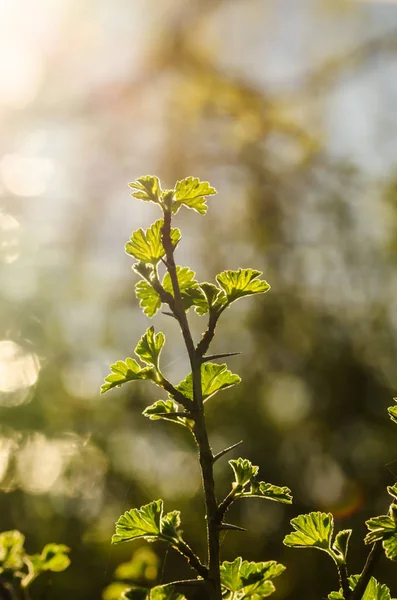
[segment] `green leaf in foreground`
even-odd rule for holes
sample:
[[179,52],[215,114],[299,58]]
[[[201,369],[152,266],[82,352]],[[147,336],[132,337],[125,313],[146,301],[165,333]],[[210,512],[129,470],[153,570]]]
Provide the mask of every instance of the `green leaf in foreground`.
[[140,509],[132,509],[126,512],[120,517],[116,523],[116,532],[112,538],[112,543],[115,544],[129,541],[143,537],[145,539],[149,541],[153,541],[158,538],[161,532],[161,520],[163,509],[163,501],[159,499],[141,507]]
[[[366,544],[371,544],[377,541],[381,541],[387,557],[391,560],[396,561],[397,559],[397,504],[391,504],[389,511],[389,515],[382,515],[377,517],[373,517],[365,522],[369,531],[364,540]],[[396,490],[396,486],[392,486],[387,488],[389,492],[393,497]]]
[[270,285],[266,281],[257,279],[263,273],[257,270],[240,268],[236,271],[228,270],[221,273],[216,276],[217,281],[223,290],[227,298],[229,304],[245,296],[266,292],[270,289]]
[[287,546],[301,548],[317,548],[332,554],[331,547],[331,542],[333,531],[333,517],[331,513],[312,512],[308,514],[300,515],[290,521],[295,531],[287,535],[284,539],[283,543]]
[[232,593],[232,598],[237,597],[241,600],[247,598],[258,599],[266,597],[270,595],[276,590],[271,580],[281,574],[286,568],[275,561],[262,562],[258,563],[243,561],[241,557],[237,557],[233,562],[224,561],[220,567],[221,577],[221,583],[224,590]]
[[143,411],[143,415],[147,417],[152,420],[156,420],[160,419],[167,420],[191,429],[194,422],[182,416],[174,414],[180,412],[178,404],[171,399],[166,400],[159,400],[149,406]]
[[175,215],[182,205],[194,210],[201,214],[205,214],[207,210],[206,199],[207,196],[217,194],[216,190],[206,181],[200,181],[198,178],[189,177],[177,182],[174,189],[174,199],[172,205],[172,211]]
[[[201,366],[202,388],[203,400],[206,400],[217,392],[240,383],[241,379],[238,375],[232,373],[227,368],[226,364],[218,364],[209,362],[204,364]],[[176,389],[182,393],[186,397],[193,401],[193,387],[192,374],[190,373],[187,377],[176,386]]]
[[147,330],[138,343],[135,349],[135,353],[142,361],[148,365],[154,366],[158,370],[159,368],[159,359],[161,351],[165,341],[165,335],[161,332],[155,334],[153,326],[147,329]]
[[252,480],[251,479],[257,475],[259,468],[258,466],[254,466],[249,460],[241,458],[230,460],[228,461],[234,472],[235,476],[235,486],[237,485],[243,487]]
[[[145,231],[140,228],[134,232],[125,247],[126,253],[132,256],[141,262],[156,265],[166,253],[162,243],[162,228],[164,224],[163,219],[159,219],[154,223]],[[171,240],[174,248],[181,239],[180,229],[174,228],[171,231]]]
[[101,395],[114,387],[118,387],[130,381],[139,380],[144,380],[153,379],[155,376],[154,370],[148,367],[142,368],[133,358],[126,358],[125,361],[118,361],[110,366],[111,374],[105,378],[105,382],[101,387]]
[[[391,597],[389,588],[385,584],[381,584],[372,576],[363,595],[361,600],[392,600]],[[331,592],[328,596],[328,600],[344,600],[342,589],[337,592]],[[354,590],[361,575],[354,575],[349,578],[349,586],[352,591]]]
[[148,175],[140,177],[133,182],[128,184],[131,189],[135,190],[130,194],[136,198],[145,201],[150,201],[156,203],[161,204],[162,191],[160,185],[159,179],[155,176]]
[[337,533],[335,537],[334,543],[332,544],[332,548],[334,551],[340,558],[343,563],[347,562],[346,561],[347,554],[349,541],[352,533],[352,529],[346,529],[348,530],[343,530]]

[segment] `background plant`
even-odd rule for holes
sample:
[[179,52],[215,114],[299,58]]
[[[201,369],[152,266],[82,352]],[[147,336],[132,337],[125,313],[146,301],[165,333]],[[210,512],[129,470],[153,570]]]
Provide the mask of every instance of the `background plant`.
[[[130,184],[134,198],[157,204],[163,212],[163,218],[157,221],[146,231],[139,229],[133,233],[126,245],[126,252],[138,261],[132,267],[142,280],[134,286],[144,314],[152,318],[164,303],[167,308],[166,315],[175,319],[179,325],[191,366],[191,373],[176,386],[167,379],[160,366],[160,356],[165,340],[164,334],[151,327],[145,332],[135,348],[135,354],[142,363],[130,357],[113,364],[102,388],[102,393],[131,381],[149,380],[168,393],[167,400],[159,400],[144,410],[143,414],[152,420],[163,419],[182,426],[191,434],[197,446],[205,500],[208,554],[207,561],[202,561],[182,536],[180,511],[164,513],[163,500],[154,501],[144,506],[125,512],[116,523],[116,532],[112,539],[113,544],[130,541],[142,537],[148,541],[163,541],[183,555],[196,573],[197,579],[184,582],[176,582],[147,592],[147,598],[178,598],[192,595],[219,600],[226,597],[235,600],[249,599],[258,600],[271,594],[275,590],[272,580],[284,570],[284,566],[273,561],[258,563],[244,561],[239,557],[232,562],[220,561],[220,533],[226,530],[237,531],[241,528],[224,520],[229,507],[240,498],[262,498],[287,503],[293,501],[288,487],[280,487],[258,480],[258,467],[243,458],[228,461],[235,475],[230,492],[222,501],[218,501],[215,491],[214,463],[241,443],[239,442],[214,454],[211,447],[205,417],[205,404],[215,393],[240,383],[240,376],[231,373],[226,364],[219,364],[212,361],[232,356],[237,353],[207,354],[214,337],[219,318],[232,303],[244,297],[268,292],[270,285],[259,278],[261,272],[250,268],[224,271],[216,276],[217,284],[196,281],[195,273],[188,267],[175,264],[174,254],[181,240],[181,231],[171,226],[173,217],[183,206],[204,215],[207,210],[206,199],[217,192],[208,183],[192,177],[177,182],[172,190],[162,190],[158,178],[153,176],[143,176]],[[186,313],[193,307],[199,316],[207,315],[207,327],[198,343],[194,343]],[[124,593],[125,597],[132,598],[146,591],[134,589]],[[162,279],[159,273],[160,263],[167,271]]]

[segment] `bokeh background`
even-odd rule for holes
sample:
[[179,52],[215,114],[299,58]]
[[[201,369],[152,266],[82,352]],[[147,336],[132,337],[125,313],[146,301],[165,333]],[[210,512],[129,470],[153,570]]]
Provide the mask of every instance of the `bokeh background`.
[[[249,266],[261,269],[272,287],[270,294],[233,305],[221,321],[214,351],[242,351],[228,366],[244,377],[241,385],[209,402],[207,419],[215,452],[243,438],[240,454],[260,466],[263,480],[291,487],[296,503],[287,507],[257,499],[234,505],[228,519],[248,529],[246,533],[229,533],[222,542],[223,558],[278,559],[288,566],[274,598],[318,600],[337,587],[333,564],[323,553],[287,549],[280,544],[292,517],[309,510],[333,511],[338,528],[353,527],[351,571],[360,571],[367,552],[362,543],[365,519],[388,509],[385,487],[397,478],[397,431],[385,413],[397,386],[397,271],[397,3],[390,1],[290,0],[0,0],[0,530],[18,528],[26,534],[28,551],[36,552],[48,541],[67,543],[72,549],[72,565],[66,572],[34,583],[33,598],[99,600],[119,563],[128,560],[141,543],[110,547],[115,520],[124,511],[163,496],[167,510],[181,509],[185,535],[197,552],[204,553],[203,501],[193,442],[174,425],[148,421],[140,412],[158,397],[153,385],[129,385],[100,397],[99,388],[111,362],[129,356],[150,321],[140,312],[134,293],[135,276],[123,246],[134,229],[147,226],[158,216],[154,208],[129,197],[128,182],[145,173],[158,174],[166,188],[190,174],[209,181],[219,190],[205,218],[186,210],[176,217],[184,235],[177,253],[179,264],[195,267],[199,281],[210,280],[222,269]],[[164,371],[175,383],[185,376],[188,364],[176,325],[161,314],[154,321],[170,340],[163,357]],[[180,557],[154,544],[159,564],[150,555],[142,575],[156,584],[191,575]],[[229,490],[231,472],[226,459],[216,467],[219,497]],[[376,573],[397,594],[396,568],[384,559]],[[195,336],[206,324],[193,317]]]

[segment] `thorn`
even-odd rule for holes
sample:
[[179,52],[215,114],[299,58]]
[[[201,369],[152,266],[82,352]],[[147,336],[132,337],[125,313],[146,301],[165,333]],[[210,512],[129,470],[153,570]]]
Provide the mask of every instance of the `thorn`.
[[240,440],[240,441],[228,447],[216,454],[213,458],[213,463],[230,451],[238,446],[243,443],[243,440]]
[[217,354],[206,356],[201,358],[201,362],[203,363],[208,361],[217,359],[224,358],[241,354],[241,352],[235,352],[231,353],[225,353]]
[[221,523],[218,527],[218,529],[223,530],[229,530],[242,531],[246,531],[246,529],[233,524]]

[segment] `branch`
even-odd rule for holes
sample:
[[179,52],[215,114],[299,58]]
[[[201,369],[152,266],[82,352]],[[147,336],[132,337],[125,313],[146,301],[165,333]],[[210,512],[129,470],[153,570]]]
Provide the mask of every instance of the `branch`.
[[213,461],[214,463],[220,458],[230,451],[238,446],[243,443],[243,440],[240,440],[240,441],[224,449],[218,453],[213,457]]
[[197,344],[196,351],[198,356],[203,357],[206,352],[207,352],[215,334],[215,329],[219,318],[221,313],[224,309],[217,312],[210,312],[208,324],[206,331],[203,334],[201,341]]
[[337,566],[340,586],[342,588],[343,594],[345,600],[350,600],[351,595],[351,591],[349,585],[348,577],[348,573],[346,564],[341,564]]
[[202,356],[201,362],[204,363],[213,360],[224,358],[241,354],[241,352],[234,352],[232,353],[224,353],[211,355],[203,357]]
[[177,544],[173,547],[178,550],[187,560],[190,566],[196,571],[198,575],[204,579],[208,579],[209,574],[208,569],[205,565],[203,565],[198,557],[192,550],[187,543],[182,540]]
[[181,392],[174,387],[164,376],[162,376],[161,385],[169,394],[173,396],[176,401],[180,404],[188,411],[190,411],[192,407],[192,401],[184,396]]
[[361,574],[357,584],[351,596],[351,600],[361,600],[373,573],[377,563],[381,555],[382,551],[382,543],[378,540],[372,547],[367,558],[364,568]]

